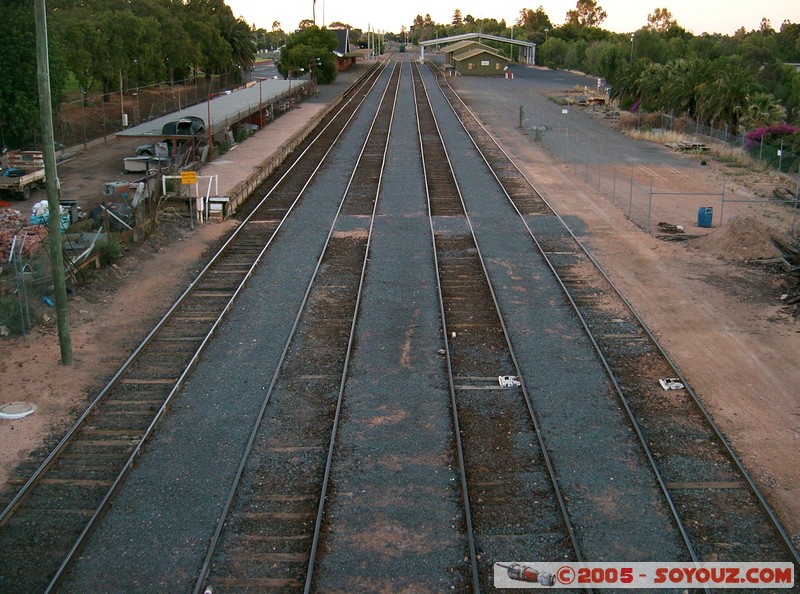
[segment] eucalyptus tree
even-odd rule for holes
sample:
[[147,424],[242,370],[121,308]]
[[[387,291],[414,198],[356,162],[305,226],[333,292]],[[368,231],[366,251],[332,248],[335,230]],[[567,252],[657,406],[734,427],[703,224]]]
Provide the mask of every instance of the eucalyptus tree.
[[94,83],[99,83],[106,96],[134,71],[139,58],[145,54],[156,55],[152,45],[156,44],[152,29],[156,24],[156,19],[144,19],[134,13],[131,3],[121,0],[54,0],[52,4],[54,25],[67,49],[67,59],[79,84],[86,90]]
[[330,30],[312,25],[293,34],[282,48],[276,65],[280,74],[284,76],[297,76],[302,72],[307,72],[312,67],[317,82],[325,84],[334,81],[336,74],[335,58],[333,51],[338,47],[338,40],[336,34]]
[[576,8],[567,12],[566,17],[567,23],[578,27],[599,27],[602,22],[607,18],[607,14],[603,8],[597,4],[596,0],[577,0]]
[[590,45],[586,55],[587,65],[590,71],[609,80],[614,80],[621,70],[629,62],[628,52],[616,42],[612,41],[599,41]]
[[[34,148],[35,132],[40,129],[38,105],[37,70],[34,9],[33,3],[25,0],[3,0],[0,4],[0,21],[3,25],[3,33],[0,37],[0,73],[3,83],[0,87],[0,148]],[[51,31],[49,46],[51,92],[55,109],[62,95],[67,71],[62,44]]]
[[142,53],[138,58],[137,75],[146,83],[153,83],[165,80],[173,81],[185,79],[193,72],[194,68],[200,61],[199,49],[193,38],[190,22],[186,15],[186,7],[181,0],[138,0],[132,5],[138,15],[146,20],[152,42],[141,47]]
[[567,60],[567,56],[569,45],[565,40],[551,36],[546,42],[537,49],[537,54],[541,59],[542,63],[551,68],[556,68],[565,67]]

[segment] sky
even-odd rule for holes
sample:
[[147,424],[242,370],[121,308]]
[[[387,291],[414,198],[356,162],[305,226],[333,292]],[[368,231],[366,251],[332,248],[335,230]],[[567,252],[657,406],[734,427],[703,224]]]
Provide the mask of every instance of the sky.
[[[577,0],[453,0],[443,1],[331,0],[316,0],[316,21],[319,26],[339,21],[364,30],[370,27],[374,30],[399,33],[401,26],[411,27],[415,16],[429,14],[436,23],[450,23],[456,7],[461,10],[462,16],[471,15],[477,19],[486,18],[504,19],[511,26],[523,8],[537,9],[541,5],[554,25],[563,25],[567,11],[575,8]],[[763,16],[769,19],[774,29],[778,31],[783,20],[800,23],[800,0],[619,0],[597,0],[597,4],[605,10],[608,16],[601,25],[603,29],[621,33],[634,31],[647,24],[647,16],[657,8],[667,8],[680,26],[694,34],[711,33],[732,34],[742,26],[748,31],[759,28]],[[257,0],[226,0],[234,15],[259,28],[271,29],[273,22],[278,21],[285,32],[293,31],[302,19],[312,19],[314,0],[298,0],[281,2]]]

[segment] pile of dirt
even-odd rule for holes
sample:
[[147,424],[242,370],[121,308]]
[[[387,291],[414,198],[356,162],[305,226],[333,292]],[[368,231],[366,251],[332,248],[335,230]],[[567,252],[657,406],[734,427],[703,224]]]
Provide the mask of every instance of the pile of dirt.
[[748,261],[781,257],[782,253],[773,240],[773,237],[778,237],[782,235],[762,222],[749,217],[737,216],[730,219],[720,228],[714,232],[692,241],[692,247],[705,253],[730,261]]

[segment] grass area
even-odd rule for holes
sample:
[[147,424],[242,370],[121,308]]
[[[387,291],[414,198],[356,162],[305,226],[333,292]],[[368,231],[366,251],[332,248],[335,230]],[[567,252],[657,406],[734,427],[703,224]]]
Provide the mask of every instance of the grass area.
[[[762,172],[770,170],[764,163],[752,157],[742,149],[712,142],[705,145],[709,149],[701,154],[732,167],[745,168]],[[684,141],[698,141],[696,136],[670,131],[660,130],[632,129],[625,132],[632,138],[665,144],[670,143],[678,143]]]

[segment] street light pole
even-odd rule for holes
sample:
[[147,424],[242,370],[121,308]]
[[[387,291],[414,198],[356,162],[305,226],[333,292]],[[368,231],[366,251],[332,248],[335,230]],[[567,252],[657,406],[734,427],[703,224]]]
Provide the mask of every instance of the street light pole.
[[632,32],[631,35],[631,62],[633,61],[634,53],[634,42],[635,32]]

